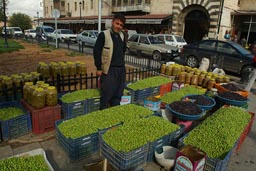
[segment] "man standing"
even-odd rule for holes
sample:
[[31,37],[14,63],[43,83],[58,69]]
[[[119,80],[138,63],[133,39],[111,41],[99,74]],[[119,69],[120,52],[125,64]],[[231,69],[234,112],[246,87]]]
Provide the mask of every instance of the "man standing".
[[122,97],[125,84],[125,65],[124,58],[126,47],[126,42],[124,39],[124,35],[122,31],[125,23],[125,19],[124,15],[120,14],[115,14],[113,19],[111,28],[100,33],[98,37],[93,50],[94,58],[94,62],[97,69],[96,73],[100,78],[101,91],[100,104],[100,109],[104,109],[110,107],[108,106],[113,106],[120,105],[121,97]]

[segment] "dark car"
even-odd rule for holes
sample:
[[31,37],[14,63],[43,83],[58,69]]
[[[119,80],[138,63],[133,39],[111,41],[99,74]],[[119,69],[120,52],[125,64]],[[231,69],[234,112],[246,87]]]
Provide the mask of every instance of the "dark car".
[[222,69],[239,74],[241,74],[252,70],[253,68],[253,61],[255,60],[256,56],[254,56],[251,52],[247,50],[237,43],[231,41],[211,40],[202,40],[200,42],[183,46],[183,48],[181,52],[181,58],[185,64],[191,67],[198,67],[200,64],[202,58],[209,58],[210,62],[210,64],[215,64],[213,63],[217,61],[220,64]]

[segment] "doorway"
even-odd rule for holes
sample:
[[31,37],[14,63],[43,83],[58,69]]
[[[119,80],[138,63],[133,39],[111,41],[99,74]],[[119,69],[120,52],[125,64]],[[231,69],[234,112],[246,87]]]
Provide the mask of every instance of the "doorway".
[[185,24],[184,37],[188,44],[193,43],[200,41],[202,39],[205,34],[208,34],[209,26],[209,19],[208,17],[203,11],[199,10],[193,10],[186,15],[185,20]]

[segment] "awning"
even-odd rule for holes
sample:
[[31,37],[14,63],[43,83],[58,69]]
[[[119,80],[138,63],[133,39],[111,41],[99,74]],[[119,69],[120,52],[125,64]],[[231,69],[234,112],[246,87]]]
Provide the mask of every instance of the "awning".
[[[172,18],[173,17],[169,14],[161,14],[157,15],[153,14],[155,15],[150,15],[132,16],[126,16],[126,24],[161,24],[163,20],[168,20]],[[88,16],[86,17],[82,17],[82,19],[79,19],[79,17],[68,17],[60,18],[56,21],[60,24],[70,24],[68,23],[77,24],[81,23],[88,24],[97,24],[98,22],[98,16]],[[44,18],[39,20],[42,22],[47,23],[55,23],[55,22],[54,18]],[[102,16],[101,22],[106,24],[106,20],[111,20],[112,18],[112,16]]]

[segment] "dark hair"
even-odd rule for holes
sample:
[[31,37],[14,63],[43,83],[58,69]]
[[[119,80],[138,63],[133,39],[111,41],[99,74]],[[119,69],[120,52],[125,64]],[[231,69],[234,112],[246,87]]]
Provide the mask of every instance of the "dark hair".
[[114,15],[113,20],[118,19],[122,22],[123,22],[124,25],[126,20],[126,19],[124,15],[122,13],[118,13]]

